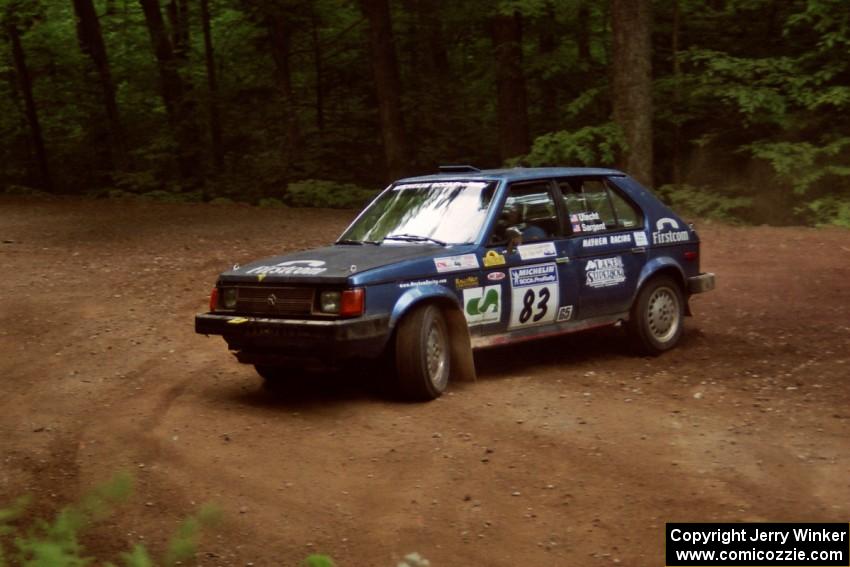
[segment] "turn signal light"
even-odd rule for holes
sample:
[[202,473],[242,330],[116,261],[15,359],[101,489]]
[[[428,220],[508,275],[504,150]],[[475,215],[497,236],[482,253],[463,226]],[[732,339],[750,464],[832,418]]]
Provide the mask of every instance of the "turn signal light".
[[211,292],[209,302],[209,309],[211,312],[216,310],[218,303],[219,292],[217,287],[214,287]]
[[699,254],[695,251],[685,251],[684,254],[684,259],[688,261],[693,261],[697,259],[698,255]]
[[363,288],[354,288],[356,289],[346,290],[342,292],[341,297],[340,309],[339,314],[342,316],[358,316],[362,314],[364,310],[365,300],[365,293]]

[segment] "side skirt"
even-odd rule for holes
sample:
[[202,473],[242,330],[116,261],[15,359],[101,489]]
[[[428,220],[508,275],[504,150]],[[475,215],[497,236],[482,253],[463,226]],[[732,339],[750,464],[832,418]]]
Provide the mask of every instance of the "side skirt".
[[622,321],[626,321],[629,316],[628,312],[621,313],[572,322],[568,321],[551,326],[545,326],[523,329],[492,335],[473,337],[471,341],[473,350],[517,343],[526,341],[572,333],[586,330],[614,325]]

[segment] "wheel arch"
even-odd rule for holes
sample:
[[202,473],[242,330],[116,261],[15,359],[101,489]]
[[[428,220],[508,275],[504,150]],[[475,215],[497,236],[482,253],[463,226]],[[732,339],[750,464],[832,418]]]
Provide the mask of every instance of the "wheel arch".
[[398,324],[406,314],[419,307],[429,304],[433,304],[439,307],[446,321],[450,335],[451,355],[451,375],[458,380],[475,380],[476,376],[468,325],[464,316],[459,300],[453,291],[441,286],[429,285],[409,289],[398,299],[392,311],[389,324],[391,333],[390,342],[394,341]]
[[641,272],[630,303],[634,304],[641,290],[646,283],[652,279],[659,276],[668,276],[679,285],[680,290],[684,299],[684,310],[686,315],[691,316],[691,311],[689,305],[687,289],[687,281],[684,272],[679,264],[669,257],[660,257],[652,260],[645,265]]

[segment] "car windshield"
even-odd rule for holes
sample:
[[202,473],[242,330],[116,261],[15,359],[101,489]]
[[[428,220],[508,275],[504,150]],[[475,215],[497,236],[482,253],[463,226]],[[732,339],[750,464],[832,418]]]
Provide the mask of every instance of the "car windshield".
[[495,192],[495,183],[475,181],[452,181],[425,183],[404,183],[393,186],[370,205],[340,238],[338,242],[364,242],[379,243],[385,240],[403,242],[420,242],[442,244],[460,244],[474,242],[480,231]]

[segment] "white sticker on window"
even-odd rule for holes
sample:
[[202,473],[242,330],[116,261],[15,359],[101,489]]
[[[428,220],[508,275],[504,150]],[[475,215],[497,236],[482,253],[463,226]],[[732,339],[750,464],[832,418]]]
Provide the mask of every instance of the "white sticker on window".
[[552,257],[556,256],[555,244],[551,242],[545,242],[543,243],[524,244],[518,246],[517,249],[522,260],[528,260],[542,258]]

